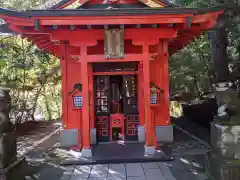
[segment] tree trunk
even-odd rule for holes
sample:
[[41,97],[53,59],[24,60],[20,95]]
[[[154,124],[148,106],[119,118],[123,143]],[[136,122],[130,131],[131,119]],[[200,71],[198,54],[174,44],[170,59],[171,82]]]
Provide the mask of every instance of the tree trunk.
[[43,88],[43,86],[46,84],[41,85],[41,86],[38,90],[37,88],[36,94],[34,98],[34,103],[32,107],[32,116],[31,114],[32,120],[36,120],[35,119],[34,115],[37,107],[38,101],[38,99]]
[[[54,99],[57,110],[57,113],[58,117],[56,118],[61,118],[61,112],[60,107],[58,103],[58,99],[56,98]],[[56,94],[56,90],[57,92],[56,87],[57,87],[56,84],[53,88],[52,95],[52,97],[58,97]]]
[[230,75],[228,66],[229,60],[229,58],[227,52],[228,38],[228,34],[223,27],[222,29],[217,29],[211,32],[211,36],[212,60],[213,70],[215,77],[214,76],[214,81],[213,88],[214,86],[214,91],[218,104],[219,108],[218,109],[218,114],[215,118],[215,121],[221,124],[227,124],[231,125],[240,123],[239,122],[240,116],[239,108],[240,110],[240,99],[238,98],[238,94],[236,89],[233,85],[233,83]]
[[211,55],[213,69],[215,77],[214,78],[215,83],[223,82],[227,82],[231,79],[229,79],[228,59],[227,50],[228,40],[227,33],[224,28],[220,29],[217,29],[210,32],[211,43],[212,57]]
[[52,115],[51,111],[47,97],[46,93],[46,89],[45,88],[47,87],[43,87],[44,92],[45,104],[46,109],[48,117],[48,120],[52,120]]

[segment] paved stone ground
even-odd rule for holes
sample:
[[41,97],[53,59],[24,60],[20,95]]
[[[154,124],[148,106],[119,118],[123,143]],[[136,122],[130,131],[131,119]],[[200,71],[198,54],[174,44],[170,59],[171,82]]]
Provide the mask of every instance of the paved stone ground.
[[163,163],[135,163],[131,164],[114,164],[100,165],[78,166],[73,169],[73,174],[69,177],[68,175],[62,176],[62,180],[116,180],[175,180],[174,176],[172,174],[167,166]]
[[47,140],[34,150],[30,151],[26,156],[26,160],[7,174],[5,180],[156,180],[206,180],[204,164],[204,153],[208,150],[196,141],[175,129],[175,141],[171,147],[176,160],[172,161],[155,163],[144,163],[122,164],[89,165],[79,166],[60,166],[57,161],[52,161],[48,154],[50,152],[56,148],[58,144],[58,133]]
[[14,171],[10,173],[6,180],[71,180],[203,180],[204,176],[197,169],[202,167],[197,163],[193,166],[191,161],[189,161],[189,158],[183,158],[181,157],[174,161],[161,163],[144,163],[122,164],[116,164],[94,165],[72,166],[61,166],[57,164],[52,163],[30,162],[25,162],[21,164]]

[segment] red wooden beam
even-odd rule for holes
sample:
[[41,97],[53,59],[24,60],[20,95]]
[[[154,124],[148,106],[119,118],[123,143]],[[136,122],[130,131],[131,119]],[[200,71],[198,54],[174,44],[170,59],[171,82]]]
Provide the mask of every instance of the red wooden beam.
[[[75,56],[78,55],[79,57],[80,53],[80,48],[76,47],[73,47],[69,46],[68,49],[69,53],[68,51],[69,58],[71,58],[71,56]],[[54,50],[54,54],[56,54],[58,56],[60,56],[60,46],[56,45],[54,46],[50,46],[42,48],[40,47],[38,48],[48,51],[54,49],[56,50]]]
[[109,24],[152,24],[181,23],[186,24],[186,17],[191,17],[192,24],[197,23],[202,23],[210,21],[214,21],[217,19],[218,15],[223,13],[223,11],[219,11],[217,12],[213,12],[202,14],[197,15],[189,14],[177,14],[179,15],[172,14],[150,15],[152,16],[147,15],[131,16],[95,16],[94,18],[91,16],[61,16],[63,17],[55,16],[40,16],[27,18],[21,17],[17,17],[2,15],[1,16],[8,24],[12,24],[18,26],[34,26],[34,20],[39,20],[39,26],[44,25],[51,25],[55,24],[60,25],[87,25],[92,24],[90,25]]
[[[76,46],[81,46],[81,42],[85,45],[91,46],[96,45],[98,39],[99,40],[103,40],[104,38],[104,30],[102,29],[97,30],[91,29],[93,30],[73,30],[75,31],[67,30],[56,30],[51,32],[51,39],[54,40],[69,40],[71,45]],[[137,41],[141,42],[147,38],[149,42],[151,38],[153,40],[154,40],[153,44],[156,44],[160,38],[169,39],[167,38],[172,38],[177,36],[176,30],[169,28],[134,28],[132,29],[125,29],[124,32],[124,38],[127,39],[133,39],[133,41]],[[147,34],[147,37],[142,35]],[[68,35],[71,33],[71,36]]]
[[185,17],[170,17],[172,16],[161,17],[164,15],[154,15],[152,16],[118,16],[117,18],[114,16],[110,17],[106,16],[98,17],[76,17],[78,18],[72,17],[66,18],[62,17],[58,17],[58,19],[56,19],[52,17],[49,19],[45,18],[39,20],[39,24],[42,25],[51,25],[55,24],[60,25],[71,25],[69,24],[78,25],[90,25],[88,24],[95,25],[100,25],[98,24],[108,25],[113,24],[111,25],[122,24],[158,24],[177,23],[185,23],[185,18],[190,15],[185,15]]
[[138,74],[138,72],[128,71],[130,72],[126,71],[123,71],[119,72],[94,72],[93,75],[104,75],[102,76],[107,75],[134,75]]
[[48,49],[42,50],[49,53],[59,58],[61,57],[61,56],[58,49],[54,48],[56,49],[52,48],[54,49]]
[[168,38],[172,38],[177,36],[176,30],[172,28],[139,28],[134,28],[132,29],[125,29],[124,32],[124,38],[127,39],[138,39],[139,41],[143,41],[147,38],[148,39],[153,39]]
[[36,39],[34,43],[39,44],[47,44],[52,43],[50,40],[46,39],[38,39],[37,41]]
[[[105,55],[88,55],[85,57],[88,62],[136,62],[144,60],[142,58],[142,54],[125,54],[124,57],[124,59],[107,59],[103,56]],[[81,57],[80,55],[79,62],[83,61],[82,60]]]
[[51,32],[51,39],[54,40],[62,40],[79,41],[83,42],[92,41],[93,39],[96,40],[104,39],[104,30],[96,30],[92,29],[80,30],[63,30],[59,29],[61,30],[55,30]]
[[224,13],[221,11],[217,12],[215,12],[197,15],[195,16],[192,14],[183,14],[173,15],[169,14],[165,15],[154,15],[148,16],[150,15],[129,16],[96,16],[93,18],[92,16],[70,17],[65,16],[63,17],[38,17],[40,26],[41,25],[51,25],[55,24],[60,25],[68,25],[72,24],[77,25],[85,25],[92,24],[90,25],[109,24],[149,24],[180,23],[186,23],[186,17],[191,17],[192,19],[192,23],[201,23],[215,19],[217,19],[218,15]]
[[29,30],[25,29],[21,26],[13,24],[9,24],[8,28],[20,34],[36,35],[46,35],[50,34],[46,31],[42,31],[41,29],[39,30]]
[[[56,44],[53,43],[55,42],[50,41],[50,36],[48,35],[34,35],[24,34],[24,37],[28,38],[31,41],[36,44],[44,50],[47,49],[44,46],[51,44],[55,46],[59,46]],[[80,55],[80,47],[77,47],[69,46],[69,53],[72,55]]]
[[39,44],[37,45],[40,49],[44,50],[48,49],[52,47],[56,47],[59,45],[55,45],[50,43],[51,44]]
[[50,47],[47,49],[42,50],[45,51],[51,52],[51,53],[60,55],[60,47]]
[[79,56],[80,54],[80,47],[69,46],[69,53],[70,55],[74,55],[77,56],[75,55]]
[[206,21],[217,19],[219,15],[223,13],[224,12],[223,10],[221,11],[212,13],[208,13],[197,15],[192,17],[192,21],[193,23],[197,23],[208,22]]
[[[31,38],[29,39],[31,39],[33,43],[38,41],[38,40],[42,41],[43,40],[50,40],[50,39],[49,35],[36,35],[35,37]],[[27,36],[29,36],[28,34]]]
[[58,57],[61,57],[61,54],[59,48],[57,49],[58,48],[54,49],[48,49],[47,51]]
[[1,18],[4,19],[5,22],[9,24],[11,24],[23,26],[34,26],[34,20],[30,18],[27,18],[27,19],[23,17],[17,17],[4,15],[0,15]]

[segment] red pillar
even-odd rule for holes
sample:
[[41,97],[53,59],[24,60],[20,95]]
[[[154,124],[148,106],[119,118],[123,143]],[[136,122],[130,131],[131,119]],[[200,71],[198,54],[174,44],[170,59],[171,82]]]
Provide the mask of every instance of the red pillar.
[[60,46],[61,52],[61,63],[60,61],[61,67],[62,85],[62,121],[64,129],[68,128],[68,99],[67,82],[67,65],[68,53],[67,48],[68,44],[65,42],[61,42]]
[[150,98],[150,74],[149,55],[149,48],[148,44],[144,44],[143,47],[143,73],[144,91],[144,101],[145,119],[146,135],[146,139],[145,146],[148,147],[154,147],[156,143],[155,141],[156,139],[155,127],[152,125],[154,125],[153,120],[151,117]]
[[143,96],[144,95],[143,92],[144,87],[143,84],[143,62],[139,62],[138,67],[138,105],[139,109],[138,107],[139,113],[139,125],[143,126],[145,123],[144,118],[145,120],[144,116],[145,112],[144,114],[144,106],[143,99],[144,101]]
[[81,58],[80,56],[81,62],[81,68],[82,94],[83,101],[82,114],[82,121],[83,139],[83,147],[82,145],[83,151],[83,156],[85,151],[87,155],[85,156],[90,156],[91,151],[90,148],[90,121],[89,114],[90,116],[89,99],[89,88],[88,69],[88,63],[86,59],[87,54],[87,50],[86,46],[81,46]]
[[89,88],[90,104],[90,128],[94,128],[94,121],[95,117],[94,110],[94,96],[93,81],[93,77],[92,64],[89,63],[88,66],[88,70],[89,84]]
[[168,50],[168,42],[167,40],[163,40],[163,45],[162,43],[164,55],[162,61],[163,59],[163,73],[164,89],[164,98],[165,104],[164,103],[165,110],[164,108],[165,115],[165,119],[166,117],[165,122],[166,124],[170,124],[170,106],[169,89],[169,77],[168,60],[169,55]]

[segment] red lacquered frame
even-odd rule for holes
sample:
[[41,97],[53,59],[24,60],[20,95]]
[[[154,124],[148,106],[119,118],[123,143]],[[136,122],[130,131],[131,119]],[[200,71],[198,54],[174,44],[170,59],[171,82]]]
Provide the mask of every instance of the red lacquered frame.
[[124,135],[124,115],[122,114],[111,114],[110,117],[110,139],[112,142],[112,129],[115,127],[121,128],[121,134]]

